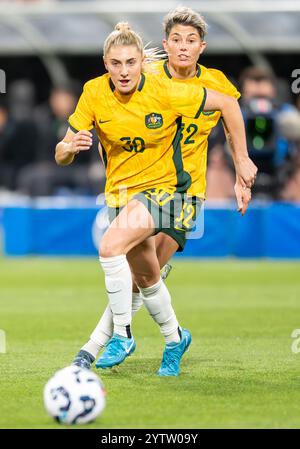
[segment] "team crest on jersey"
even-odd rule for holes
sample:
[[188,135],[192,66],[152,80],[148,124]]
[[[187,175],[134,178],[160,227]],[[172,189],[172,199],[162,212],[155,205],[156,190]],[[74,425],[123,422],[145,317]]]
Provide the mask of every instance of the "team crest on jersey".
[[147,128],[151,129],[155,129],[160,128],[163,124],[163,118],[161,114],[157,113],[152,113],[145,116],[145,123]]

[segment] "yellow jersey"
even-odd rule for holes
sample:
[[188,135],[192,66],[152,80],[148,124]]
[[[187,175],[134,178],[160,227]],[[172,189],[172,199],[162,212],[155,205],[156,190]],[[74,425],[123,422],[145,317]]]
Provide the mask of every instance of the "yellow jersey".
[[200,116],[205,103],[206,91],[202,86],[190,83],[182,84],[180,88],[166,77],[149,73],[142,74],[139,84],[135,92],[130,95],[122,96],[115,89],[108,73],[104,75],[88,81],[85,85],[75,111],[69,118],[69,123],[72,131],[89,130],[95,128],[102,147],[102,154],[106,169],[106,180],[105,193],[108,206],[113,207],[124,206],[135,194],[151,188],[163,189],[170,193],[187,191],[191,184],[191,178],[188,172],[183,169],[183,164],[180,145],[182,116],[196,119]]
[[[181,147],[184,169],[191,177],[191,185],[188,189],[187,194],[205,198],[208,139],[210,133],[217,124],[221,116],[221,111],[203,111],[196,119],[184,118],[181,125],[182,133]],[[149,70],[159,75],[182,85],[191,85],[208,88],[238,99],[240,94],[235,87],[220,70],[208,68],[197,63],[196,75],[192,78],[185,80],[181,80],[172,77],[168,68],[168,63],[166,60],[153,63]]]

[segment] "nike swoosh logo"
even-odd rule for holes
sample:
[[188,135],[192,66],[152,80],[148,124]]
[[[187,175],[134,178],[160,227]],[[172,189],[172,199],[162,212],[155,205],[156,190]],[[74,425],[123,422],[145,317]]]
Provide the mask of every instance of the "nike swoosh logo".
[[113,291],[110,291],[106,290],[108,294],[113,294],[117,293],[121,291],[121,288],[120,290],[112,292]]
[[130,351],[134,344],[134,340],[128,349],[125,349],[125,351],[128,355]]
[[110,120],[105,120],[103,121],[99,120],[99,123],[102,124],[106,123],[112,121]]

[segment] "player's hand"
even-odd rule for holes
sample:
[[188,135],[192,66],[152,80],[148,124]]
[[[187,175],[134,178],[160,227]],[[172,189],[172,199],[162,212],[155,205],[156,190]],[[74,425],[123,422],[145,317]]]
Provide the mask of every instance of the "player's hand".
[[250,188],[245,186],[243,182],[238,178],[237,179],[234,187],[238,208],[238,212],[241,212],[242,216],[245,214],[251,200],[251,190]]
[[250,188],[254,185],[257,173],[257,167],[249,157],[235,161],[235,166],[236,174],[240,181],[243,186],[246,187]]
[[78,132],[73,136],[72,140],[69,144],[69,146],[68,151],[73,154],[77,154],[81,151],[84,151],[89,150],[92,144],[92,133],[88,131],[84,130]]

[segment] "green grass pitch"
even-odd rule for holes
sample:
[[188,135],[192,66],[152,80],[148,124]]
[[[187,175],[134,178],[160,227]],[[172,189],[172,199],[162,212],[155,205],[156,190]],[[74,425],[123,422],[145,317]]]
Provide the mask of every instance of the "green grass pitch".
[[[292,353],[292,330],[300,328],[300,264],[296,262],[240,261],[177,261],[167,281],[180,324],[192,331],[193,342],[181,365],[182,374],[177,378],[159,378],[154,374],[159,367],[164,344],[158,328],[143,309],[134,319],[133,329],[137,344],[136,352],[115,371],[98,371],[107,389],[107,405],[103,415],[94,422],[82,427],[97,428],[300,428],[300,353]],[[42,393],[45,384],[55,371],[70,364],[74,355],[90,334],[106,304],[103,276],[96,259],[32,259],[0,259],[0,328],[6,332],[7,354],[0,354],[0,428],[54,428],[61,427],[48,416],[43,408]]]

